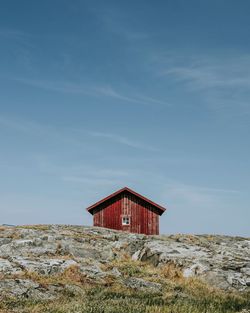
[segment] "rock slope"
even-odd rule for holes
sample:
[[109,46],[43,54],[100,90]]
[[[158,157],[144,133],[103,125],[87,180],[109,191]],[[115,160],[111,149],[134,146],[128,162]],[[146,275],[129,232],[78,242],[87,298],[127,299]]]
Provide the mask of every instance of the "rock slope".
[[[51,285],[45,288],[32,279],[32,275],[50,275],[62,273],[76,266],[88,280],[101,281],[108,277],[119,279],[121,274],[115,266],[111,270],[106,265],[106,271],[104,266],[115,260],[119,260],[125,258],[150,263],[156,267],[160,267],[166,264],[171,264],[180,269],[184,277],[199,277],[213,286],[226,290],[248,291],[250,287],[250,238],[201,235],[146,236],[119,232],[101,228],[59,225],[39,225],[35,226],[13,227],[0,227],[0,295],[15,296],[31,296],[41,299],[51,299],[64,287],[70,290],[71,286]],[[161,284],[144,280],[136,277],[125,278],[122,282],[126,287],[151,290],[161,290]],[[74,292],[82,292],[75,288]]]

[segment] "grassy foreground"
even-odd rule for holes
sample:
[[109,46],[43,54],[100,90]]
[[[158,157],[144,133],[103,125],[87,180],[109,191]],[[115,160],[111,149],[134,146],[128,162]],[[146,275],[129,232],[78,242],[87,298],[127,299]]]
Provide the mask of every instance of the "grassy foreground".
[[143,278],[148,281],[161,283],[163,287],[161,291],[155,292],[143,290],[137,290],[126,287],[119,278],[107,277],[102,282],[91,280],[79,272],[78,268],[73,267],[65,271],[63,274],[51,276],[40,276],[34,273],[25,273],[21,278],[26,278],[34,280],[45,287],[51,284],[63,286],[69,284],[76,287],[81,292],[76,294],[68,290],[62,292],[56,300],[45,301],[40,300],[8,298],[2,298],[0,304],[0,313],[18,312],[23,313],[28,312],[39,313],[43,312],[54,313],[78,312],[85,313],[192,313],[215,313],[248,312],[250,309],[250,293],[225,292],[209,286],[197,279],[184,279],[179,271],[172,265],[167,265],[161,268],[155,268],[148,264],[132,261],[125,258],[124,260],[116,261],[107,265],[102,265],[107,269],[117,268],[122,275],[122,280],[131,277]]

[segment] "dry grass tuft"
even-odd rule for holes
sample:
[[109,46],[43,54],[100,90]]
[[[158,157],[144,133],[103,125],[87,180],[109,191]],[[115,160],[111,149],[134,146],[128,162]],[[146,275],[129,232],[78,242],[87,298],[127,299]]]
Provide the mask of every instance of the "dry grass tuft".
[[60,276],[61,278],[66,280],[66,281],[83,284],[87,281],[86,276],[85,274],[81,273],[79,267],[74,265],[72,265],[63,272]]
[[38,224],[36,225],[25,225],[19,226],[16,228],[23,229],[28,229],[35,230],[46,231],[50,229],[50,226],[48,225]]
[[160,267],[160,271],[161,275],[163,275],[164,278],[176,280],[183,279],[183,275],[181,269],[173,263],[167,263],[167,264]]

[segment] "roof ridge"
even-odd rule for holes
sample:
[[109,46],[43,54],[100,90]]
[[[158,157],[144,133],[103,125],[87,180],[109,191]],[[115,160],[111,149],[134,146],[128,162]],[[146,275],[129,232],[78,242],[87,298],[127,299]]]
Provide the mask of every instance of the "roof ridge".
[[97,202],[86,208],[87,211],[91,213],[92,210],[96,207],[112,198],[125,191],[127,191],[135,196],[148,203],[155,207],[161,211],[161,214],[167,209],[165,208],[142,195],[138,193],[126,186],[118,190],[106,197],[102,199]]

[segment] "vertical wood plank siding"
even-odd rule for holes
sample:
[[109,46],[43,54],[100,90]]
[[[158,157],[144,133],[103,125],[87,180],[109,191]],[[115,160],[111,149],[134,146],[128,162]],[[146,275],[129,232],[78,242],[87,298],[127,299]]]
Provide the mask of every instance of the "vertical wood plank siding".
[[[159,214],[153,205],[142,200],[132,194],[130,194],[125,192],[118,195],[113,198],[102,204],[98,207],[94,209],[93,213],[94,217],[94,226],[96,226],[125,231],[150,235],[155,235],[159,234]],[[122,217],[130,217],[130,225],[122,225]]]

